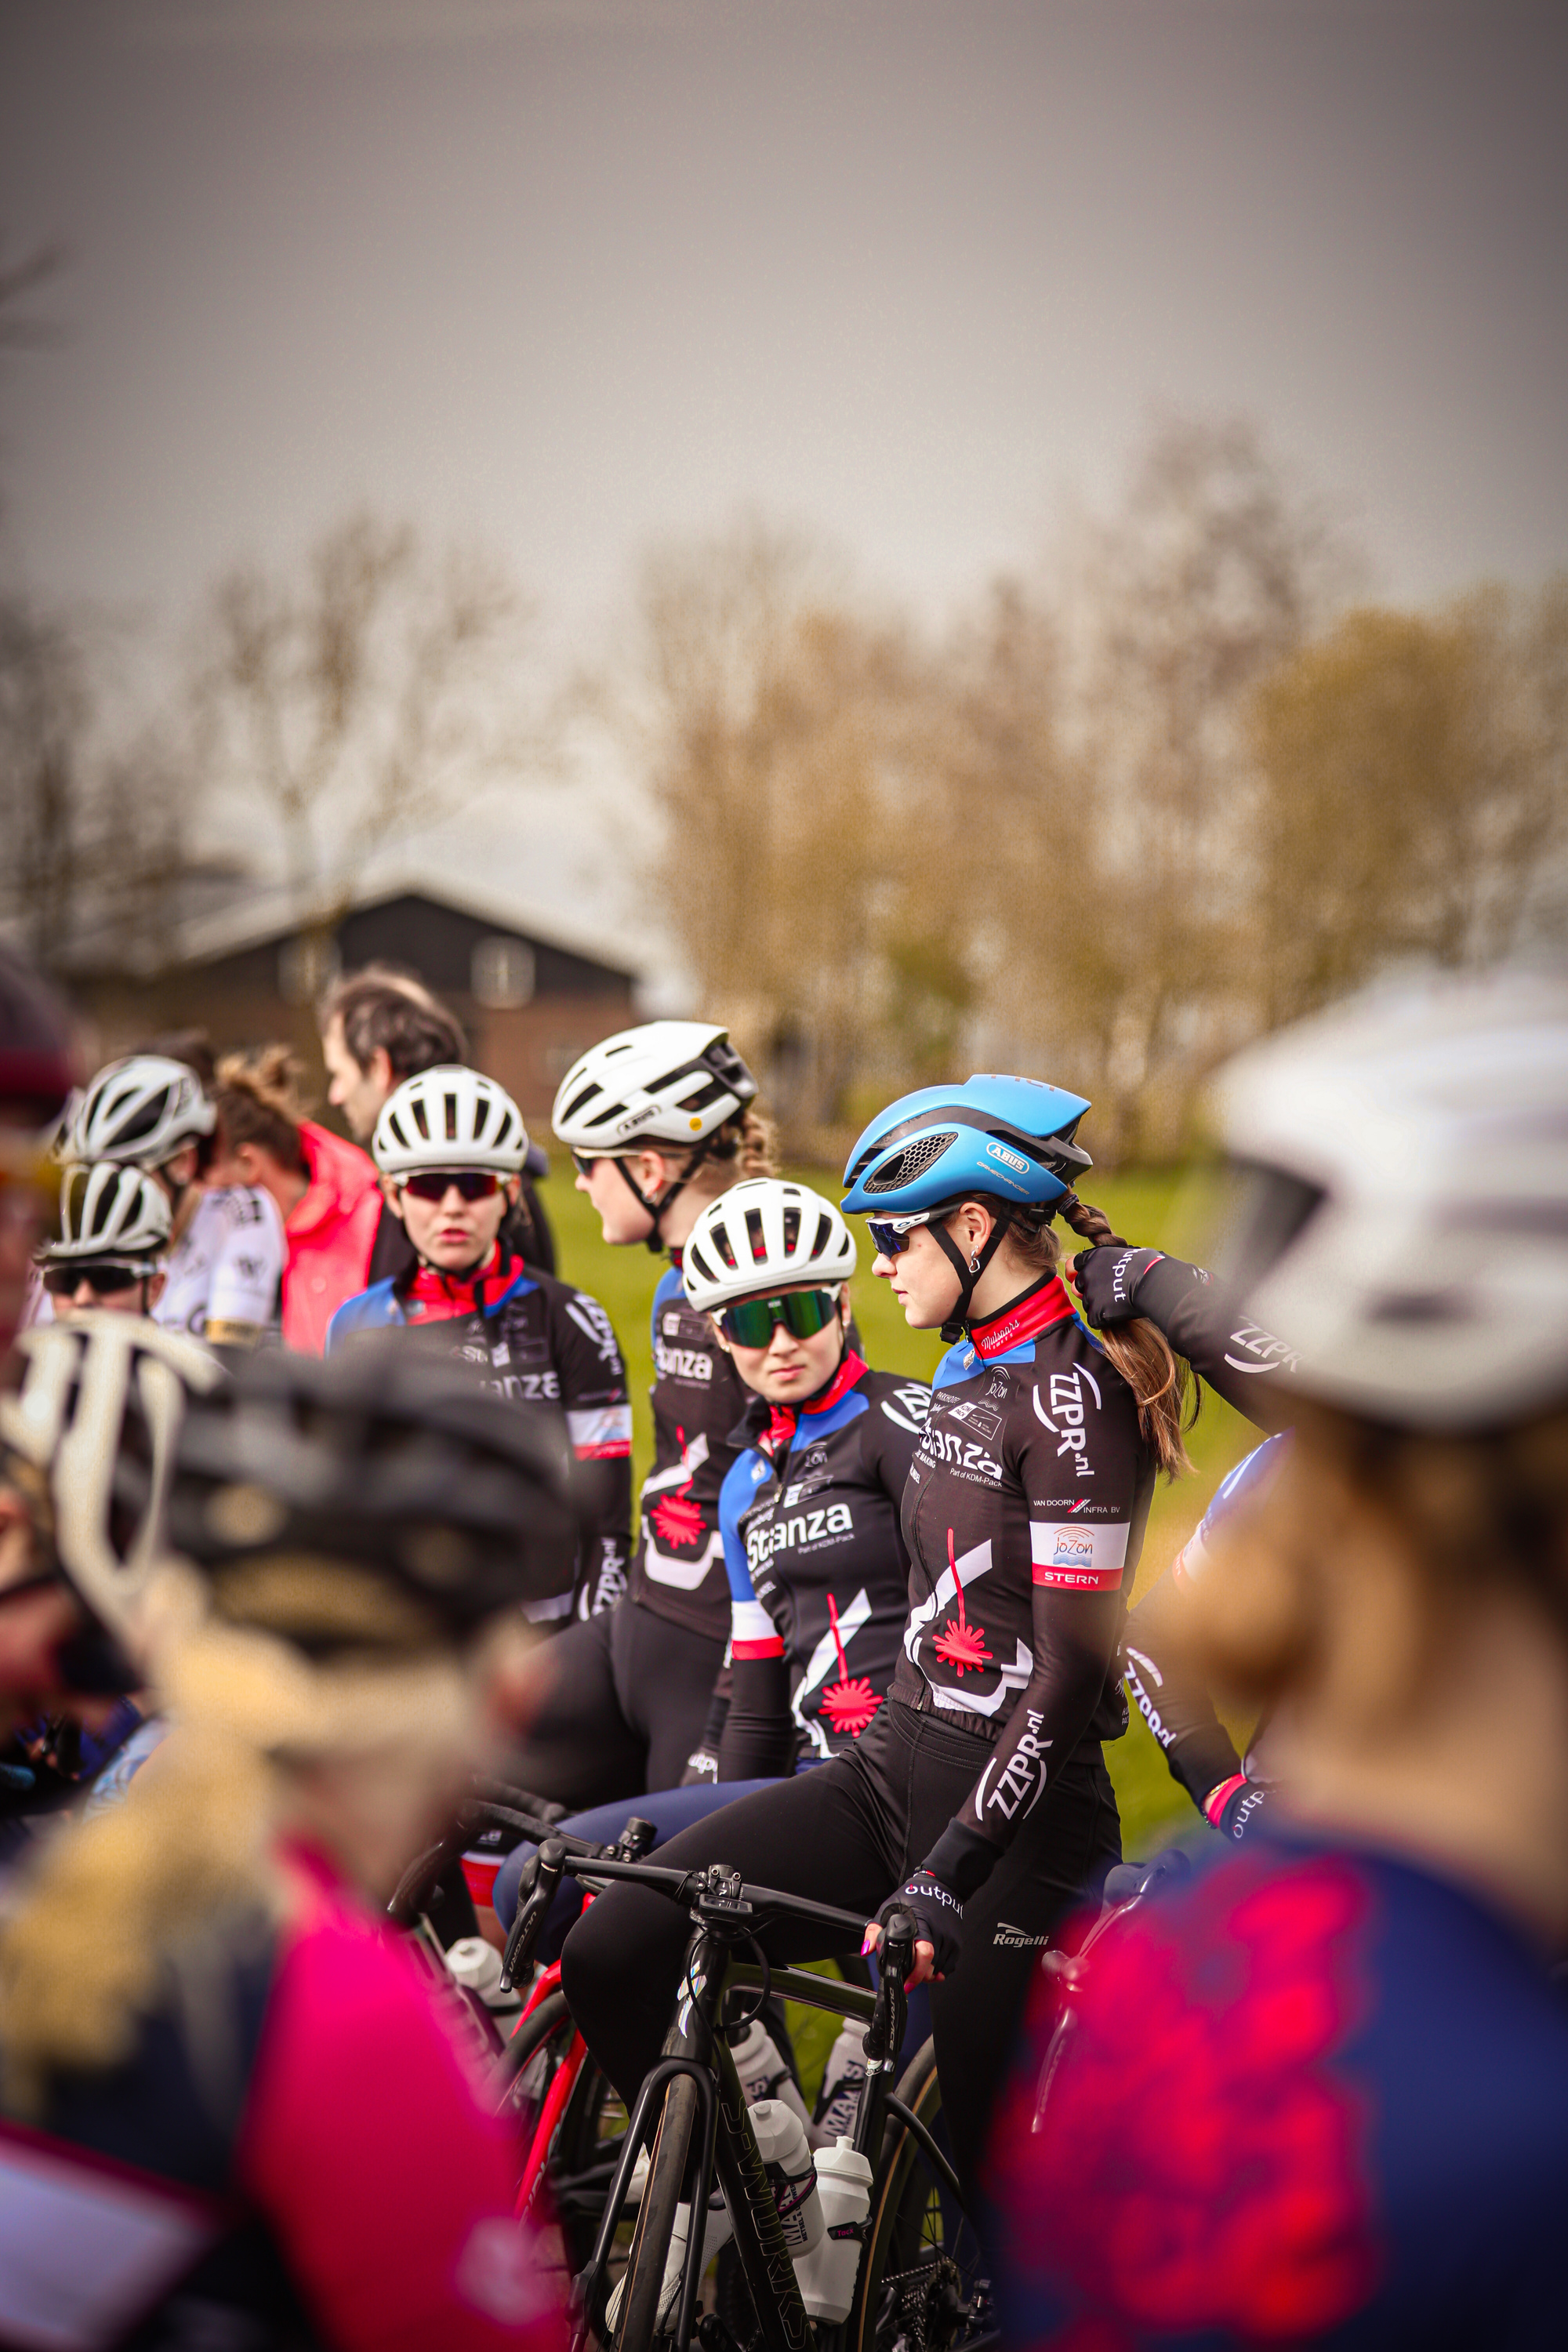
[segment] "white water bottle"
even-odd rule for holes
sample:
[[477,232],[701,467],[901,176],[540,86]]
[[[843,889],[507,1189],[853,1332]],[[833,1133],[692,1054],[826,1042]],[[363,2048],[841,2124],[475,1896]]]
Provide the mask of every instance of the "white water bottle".
[[775,2200],[786,2246],[793,2260],[819,2245],[825,2229],[815,2167],[800,2115],[781,2099],[767,2099],[751,2105],[750,2118]]
[[522,1996],[517,1990],[502,1982],[502,1957],[481,1937],[459,1938],[446,1952],[447,1968],[455,1980],[482,2003],[504,2035],[521,2009]]
[[868,2074],[864,2050],[865,2027],[850,2021],[842,2028],[833,2046],[825,2068],[816,2115],[809,2129],[810,2144],[816,2148],[831,2148],[838,2138],[853,2134],[860,2095]]
[[795,2266],[806,2311],[813,2319],[837,2325],[847,2319],[852,2301],[861,2253],[864,2225],[868,2215],[872,2170],[868,2158],[856,2152],[850,2138],[843,2135],[833,2146],[817,2149],[813,2156],[825,2230],[815,2250],[796,2259]]
[[802,2094],[770,2032],[758,2017],[752,2019],[731,2051],[745,2103],[750,2108],[765,2100],[780,2100],[792,2107],[809,2132],[811,2119]]

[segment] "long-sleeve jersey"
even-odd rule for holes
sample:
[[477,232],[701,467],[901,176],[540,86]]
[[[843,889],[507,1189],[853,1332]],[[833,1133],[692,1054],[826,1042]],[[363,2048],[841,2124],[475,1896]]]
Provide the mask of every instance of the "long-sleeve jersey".
[[1291,1419],[1291,1402],[1274,1377],[1293,1368],[1296,1359],[1289,1345],[1261,1327],[1236,1314],[1230,1302],[1204,1269],[1164,1254],[1126,1253],[1150,1258],[1147,1266],[1135,1279],[1135,1304],[1138,1314],[1150,1319],[1207,1384],[1247,1418],[1266,1430],[1279,1428]]
[[287,1252],[282,1221],[270,1196],[258,1188],[236,1185],[203,1192],[187,1224],[164,1262],[165,1286],[152,1314],[154,1322],[217,1343],[252,1343],[262,1331],[277,1329],[280,1313],[280,1288]]
[[652,1309],[654,1462],[641,1491],[637,1540],[629,1580],[630,1598],[652,1612],[706,1638],[723,1642],[729,1633],[730,1591],[719,1520],[719,1495],[738,1452],[731,1435],[752,1399],[728,1354],[720,1347],[711,1321],[687,1301],[679,1264],[669,1265],[656,1288]]
[[797,1408],[772,1406],[755,1396],[734,1436],[741,1448],[720,1490],[719,1511],[731,1595],[734,1688],[719,1759],[721,1780],[789,1769],[797,1749],[820,1759],[852,1747],[885,1699],[900,1652],[908,1605],[909,1560],[899,1520],[902,1494],[930,1407],[925,1385],[871,1370],[850,1351],[821,1394]]
[[1117,1657],[1125,1599],[1135,1571],[1152,1491],[1154,1464],[1131,1390],[1075,1313],[1059,1279],[1049,1276],[949,1351],[935,1373],[930,1418],[905,1488],[901,1525],[911,1561],[909,1618],[891,1697],[994,1740],[995,1751],[962,1812],[930,1858],[930,1867],[962,1896],[979,1883],[1082,1737],[1118,1738],[1127,1726]]
[[1547,2352],[1565,2340],[1561,2204],[1568,2169],[1568,2013],[1539,1953],[1477,1895],[1405,1857],[1358,1843],[1348,1848],[1259,1828],[1184,1885],[1168,1887],[1113,1925],[1087,1957],[1036,2131],[1037,2095],[1058,2011],[1045,1978],[1013,2095],[1000,2102],[989,2168],[1004,2342],[1022,2352],[1104,2347],[1104,2352],[1222,2352],[1261,2344],[1330,2347],[1340,2352]]
[[111,2344],[140,2352],[240,2344],[265,2352],[558,2352],[565,2338],[546,2280],[511,2207],[516,2158],[506,2134],[483,2109],[416,1963],[316,1862],[294,1853],[291,1866],[316,1885],[280,1934],[262,1914],[231,1915],[173,1963],[168,1996],[142,2022],[134,2050],[111,2071],[59,2077],[45,2115],[26,2124],[0,2115],[0,2341],[86,2352]]
[[478,1278],[439,1276],[424,1270],[379,1284],[345,1303],[332,1319],[326,1342],[329,1354],[363,1336],[398,1328],[472,1373],[477,1382],[525,1410],[564,1419],[566,1438],[575,1461],[583,1514],[582,1546],[572,1591],[529,1607],[530,1617],[589,1616],[613,1604],[625,1590],[630,1514],[632,1418],[626,1379],[616,1334],[605,1308],[592,1297],[498,1250]]

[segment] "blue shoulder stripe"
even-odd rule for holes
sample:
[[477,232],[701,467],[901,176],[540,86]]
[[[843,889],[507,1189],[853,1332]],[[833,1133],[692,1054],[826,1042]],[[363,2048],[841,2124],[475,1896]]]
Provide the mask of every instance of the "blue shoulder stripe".
[[329,1355],[344,1338],[360,1331],[405,1324],[407,1318],[395,1295],[395,1279],[391,1277],[346,1300],[335,1312],[329,1324],[324,1350]]
[[718,1516],[723,1544],[727,1573],[732,1601],[742,1602],[756,1600],[745,1549],[738,1524],[755,1494],[772,1474],[772,1464],[758,1449],[743,1449],[727,1473],[719,1496]]

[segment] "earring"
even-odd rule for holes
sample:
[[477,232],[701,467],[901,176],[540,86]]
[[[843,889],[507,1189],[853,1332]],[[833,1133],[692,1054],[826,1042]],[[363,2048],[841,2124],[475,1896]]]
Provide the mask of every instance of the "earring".
[[973,1274],[977,1274],[981,1271],[978,1255],[972,1255],[969,1264],[969,1271]]

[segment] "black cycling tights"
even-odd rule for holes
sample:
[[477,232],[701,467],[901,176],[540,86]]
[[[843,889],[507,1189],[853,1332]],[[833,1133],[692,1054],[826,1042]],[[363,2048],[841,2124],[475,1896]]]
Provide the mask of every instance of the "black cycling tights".
[[519,1782],[533,1792],[574,1811],[678,1785],[702,1736],[725,1645],[673,1624],[634,1601],[625,1598],[607,1612],[571,1625],[551,1641],[544,1657],[552,1677],[550,1694],[512,1768]]
[[[654,1859],[687,1866],[722,1861],[751,1880],[869,1917],[948,1826],[991,1752],[985,1742],[889,1701],[852,1752],[729,1805],[657,1850]],[[991,2104],[1007,2066],[1029,1982],[1048,1933],[1121,1855],[1116,1801],[1098,1742],[1084,1743],[984,1886],[965,1906],[962,1965],[932,1992],[933,2031],[953,2157],[967,2188],[975,2182]],[[563,1953],[563,1982],[573,2012],[594,2053],[628,2105],[658,2054],[671,2017],[690,1923],[682,1910],[649,1891],[621,1884],[596,1898],[569,1935]],[[834,1937],[784,1926],[763,1937],[770,1958],[781,1964],[834,1956]]]

